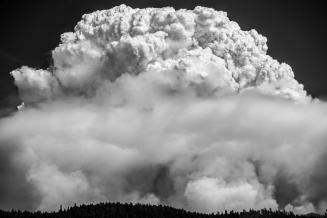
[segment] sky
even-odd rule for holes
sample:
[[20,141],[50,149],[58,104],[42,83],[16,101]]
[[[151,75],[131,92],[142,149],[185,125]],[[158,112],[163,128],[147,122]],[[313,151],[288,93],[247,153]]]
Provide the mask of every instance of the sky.
[[321,212],[327,208],[326,138],[327,124],[325,95],[324,52],[325,48],[323,7],[285,2],[262,3],[258,1],[234,1],[188,2],[119,2],[98,1],[88,2],[34,2],[27,5],[15,4],[8,1],[2,16],[5,34],[1,34],[0,58],[1,80],[0,141],[0,209],[54,210],[60,206],[105,201],[136,202],[169,205],[202,212],[267,208],[292,210],[298,213]]
[[192,9],[198,5],[211,7],[217,10],[227,11],[229,18],[239,23],[243,30],[255,29],[268,38],[269,54],[281,62],[287,62],[292,68],[296,75],[296,79],[304,85],[309,94],[315,97],[323,97],[327,94],[325,63],[327,44],[326,38],[327,15],[323,1],[310,2],[306,1],[267,1],[263,3],[259,0],[240,1],[232,0],[192,1],[159,1],[155,0],[127,1],[109,1],[105,0],[83,1],[68,0],[64,1],[38,1],[21,2],[5,0],[0,2],[2,29],[0,37],[0,103],[1,107],[18,105],[17,92],[9,72],[23,65],[39,68],[46,68],[51,62],[51,51],[59,42],[61,33],[71,31],[84,13],[105,9],[124,3],[132,7],[158,7],[171,6],[177,9],[181,8]]

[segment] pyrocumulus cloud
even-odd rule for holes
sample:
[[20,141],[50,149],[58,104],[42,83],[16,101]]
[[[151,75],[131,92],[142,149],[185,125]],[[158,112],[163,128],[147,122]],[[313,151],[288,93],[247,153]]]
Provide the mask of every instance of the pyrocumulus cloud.
[[302,85],[295,80],[291,67],[274,59],[267,54],[267,39],[254,30],[242,31],[237,23],[229,20],[226,13],[203,7],[197,7],[193,10],[175,10],[171,8],[155,8],[135,9],[122,5],[108,10],[98,11],[84,15],[73,31],[61,35],[61,44],[52,51],[53,65],[46,70],[23,67],[11,72],[23,102],[18,111],[0,121],[0,208],[10,208],[51,210],[74,204],[107,201],[138,202],[156,204],[165,204],[203,212],[214,212],[218,210],[235,210],[268,208],[293,210],[298,213],[323,210],[327,204],[327,173],[326,169],[327,157],[327,132],[326,104],[308,96]]

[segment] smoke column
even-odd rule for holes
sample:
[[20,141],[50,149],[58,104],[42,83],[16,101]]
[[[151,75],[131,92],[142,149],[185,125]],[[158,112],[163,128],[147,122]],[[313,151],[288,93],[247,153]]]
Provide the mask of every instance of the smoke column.
[[0,207],[6,209],[54,210],[67,205],[105,201],[137,202],[155,204],[164,204],[202,212],[268,208],[293,210],[297,213],[325,210],[327,203],[327,134],[326,103],[311,98],[295,79],[291,67],[274,59],[267,54],[267,39],[254,30],[242,31],[237,23],[229,20],[226,13],[203,7],[197,7],[193,10],[176,10],[172,8],[155,8],[135,9],[123,5],[107,10],[97,11],[83,16],[72,32],[61,34],[61,44],[52,51],[53,65],[46,69],[34,69],[26,66],[11,72],[23,103],[15,114],[0,120]]

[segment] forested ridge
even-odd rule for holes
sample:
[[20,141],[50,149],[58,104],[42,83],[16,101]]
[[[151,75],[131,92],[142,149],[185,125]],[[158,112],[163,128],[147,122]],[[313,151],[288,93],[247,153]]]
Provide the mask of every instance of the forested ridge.
[[108,218],[180,218],[268,218],[270,217],[285,218],[318,217],[327,217],[327,213],[324,215],[313,214],[301,215],[296,215],[292,212],[282,211],[274,211],[270,209],[254,210],[245,211],[240,212],[230,211],[219,212],[210,214],[206,214],[187,211],[183,209],[177,209],[172,207],[160,205],[160,206],[125,203],[101,203],[97,204],[94,204],[75,206],[64,209],[59,209],[58,211],[48,212],[44,212],[38,211],[34,212],[15,210],[8,211],[0,210],[0,218]]

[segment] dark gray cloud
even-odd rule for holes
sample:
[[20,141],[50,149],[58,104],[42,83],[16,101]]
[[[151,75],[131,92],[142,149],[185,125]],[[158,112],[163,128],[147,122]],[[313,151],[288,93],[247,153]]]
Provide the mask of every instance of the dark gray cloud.
[[28,167],[23,165],[23,163],[19,163],[18,156],[20,148],[11,141],[5,141],[1,140],[0,143],[0,193],[0,208],[4,209],[9,210],[14,208],[24,210],[35,210],[38,206],[41,200],[40,196],[38,194],[33,185],[26,180],[26,176]]

